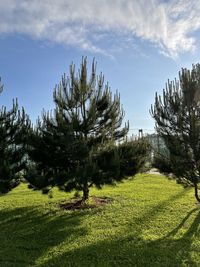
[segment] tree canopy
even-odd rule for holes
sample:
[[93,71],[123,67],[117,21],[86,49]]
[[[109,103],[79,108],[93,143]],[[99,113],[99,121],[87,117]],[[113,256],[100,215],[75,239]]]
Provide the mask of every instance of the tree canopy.
[[199,203],[200,199],[198,195],[198,184],[200,180],[200,64],[192,65],[192,70],[182,69],[179,73],[179,80],[171,81],[167,82],[166,87],[163,91],[163,95],[161,96],[156,93],[155,102],[151,109],[152,116],[155,120],[157,133],[162,137],[169,152],[170,163],[172,168],[172,170],[179,182],[186,184],[194,185],[195,191],[195,197]]
[[[138,170],[140,164],[136,164],[136,160],[132,163],[134,167],[130,167],[130,159],[136,156],[136,146],[134,142],[126,142],[123,147],[122,144],[116,144],[123,142],[128,132],[128,123],[122,126],[124,115],[124,111],[120,103],[120,97],[118,93],[113,94],[108,84],[104,82],[104,75],[96,75],[96,62],[93,61],[90,75],[88,74],[87,65],[87,59],[83,58],[79,71],[75,72],[75,66],[73,63],[70,67],[69,77],[63,76],[60,83],[56,86],[53,95],[55,106],[54,112],[44,112],[41,120],[39,120],[35,129],[32,129],[29,140],[29,155],[34,164],[35,171],[37,168],[38,176],[28,175],[28,179],[32,185],[41,188],[48,187],[48,185],[57,186],[63,190],[67,190],[75,189],[83,191],[83,200],[87,200],[89,195],[89,188],[94,185],[100,188],[104,184],[119,181],[126,177],[129,169],[129,175],[134,175]],[[129,166],[127,171],[123,170],[122,166]],[[143,157],[146,152],[143,149]],[[140,161],[138,152],[138,161]]]

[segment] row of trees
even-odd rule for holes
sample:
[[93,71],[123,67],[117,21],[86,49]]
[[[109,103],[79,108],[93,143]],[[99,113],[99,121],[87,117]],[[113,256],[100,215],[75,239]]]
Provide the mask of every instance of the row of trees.
[[[3,106],[0,112],[0,192],[5,193],[19,184],[22,176],[29,182],[29,187],[47,192],[55,186],[64,191],[75,189],[83,192],[83,201],[88,200],[90,187],[95,186],[100,188],[105,184],[113,184],[137,173],[142,167],[149,152],[150,147],[144,138],[136,140],[128,140],[127,136],[129,128],[128,123],[123,126],[124,112],[120,103],[120,97],[117,93],[113,95],[108,85],[104,83],[104,78],[102,74],[96,76],[96,64],[93,60],[91,74],[88,78],[87,61],[84,57],[80,69],[76,74],[74,64],[70,66],[69,77],[63,76],[61,82],[55,87],[53,96],[55,107],[53,111],[49,112],[44,111],[41,118],[37,121],[36,125],[32,126],[30,120],[23,109],[19,110],[17,101],[13,101],[13,107],[9,111]],[[179,81],[168,82],[162,96],[156,95],[154,104],[151,108],[151,115],[155,119],[157,133],[166,145],[161,153],[156,153],[154,161],[161,171],[173,172],[178,182],[194,186],[196,199],[199,203],[198,184],[200,180],[200,64],[193,65],[192,70],[184,69],[179,73]],[[1,85],[0,92],[3,88]]]
[[124,112],[120,103],[120,97],[117,93],[113,95],[108,85],[104,83],[104,75],[96,76],[96,64],[93,60],[91,74],[88,78],[87,63],[86,58],[83,58],[80,69],[77,74],[75,70],[75,65],[70,65],[70,73],[69,77],[63,76],[61,82],[56,86],[53,96],[55,107],[53,111],[49,112],[44,111],[41,118],[37,122],[35,126],[32,126],[30,120],[23,109],[19,111],[17,102],[13,102],[13,107],[9,112],[3,106],[0,115],[0,191],[4,193],[7,192],[19,184],[21,175],[29,182],[29,187],[42,190],[47,193],[52,187],[56,186],[65,191],[69,191],[74,189],[83,191],[83,201],[87,200],[89,196],[89,190],[92,185],[100,188],[105,184],[113,184],[125,178],[136,174],[143,165],[149,150],[149,145],[144,139],[136,140],[128,140],[127,135],[129,128],[128,123],[123,126]]

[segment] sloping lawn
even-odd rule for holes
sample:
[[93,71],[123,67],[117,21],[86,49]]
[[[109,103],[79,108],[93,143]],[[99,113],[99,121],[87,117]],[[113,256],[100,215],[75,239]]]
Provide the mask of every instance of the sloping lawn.
[[67,266],[79,267],[120,266],[159,266],[179,267],[184,266],[200,266],[200,212],[196,207],[192,189],[184,189],[173,181],[158,175],[139,174],[133,179],[125,182],[115,187],[107,186],[100,190],[93,189],[90,195],[105,196],[113,199],[112,203],[93,209],[74,211],[66,211],[58,208],[58,203],[73,196],[73,194],[67,194],[54,190],[52,199],[35,191],[28,190],[25,184],[21,185],[10,193],[0,197],[0,267],[48,266],[61,267]]

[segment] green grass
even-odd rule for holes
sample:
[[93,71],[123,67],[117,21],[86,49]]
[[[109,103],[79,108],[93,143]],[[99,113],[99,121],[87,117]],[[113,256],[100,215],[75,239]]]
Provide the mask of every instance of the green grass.
[[146,266],[168,266],[172,267],[189,266],[200,266],[200,213],[196,206],[192,189],[184,189],[173,181],[158,175],[144,175],[138,175],[132,180],[127,181],[115,187],[107,186],[101,190],[92,189],[91,195],[106,196],[113,198],[113,202],[103,207],[88,210],[76,211],[63,211],[58,208],[58,202],[70,198],[74,194],[67,194],[54,190],[54,198],[50,199],[45,195],[27,189],[26,185],[21,185],[8,194],[0,197],[0,267],[11,267],[38,266],[42,267],[87,266],[97,267],[102,266]]

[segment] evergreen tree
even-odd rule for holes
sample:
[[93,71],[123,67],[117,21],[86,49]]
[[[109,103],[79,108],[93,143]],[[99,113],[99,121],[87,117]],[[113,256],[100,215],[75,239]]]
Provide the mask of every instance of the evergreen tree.
[[[135,153],[136,149],[132,149],[128,148],[128,142],[117,146],[116,142],[120,143],[126,137],[128,130],[128,124],[121,128],[124,116],[124,112],[120,103],[120,96],[116,93],[113,97],[109,85],[104,83],[104,75],[96,76],[96,64],[93,60],[92,67],[92,72],[90,77],[88,77],[87,64],[86,58],[83,58],[80,71],[76,74],[74,65],[70,65],[70,73],[69,77],[63,76],[60,84],[56,86],[54,93],[54,101],[56,106],[53,113],[43,113],[42,120],[38,121],[36,129],[32,130],[29,140],[29,154],[30,158],[34,163],[34,168],[38,174],[37,178],[29,173],[27,177],[31,184],[37,188],[47,188],[48,185],[57,186],[61,189],[67,191],[74,189],[83,191],[83,201],[87,200],[89,196],[89,188],[94,185],[101,189],[102,184],[114,183],[121,180],[129,175],[133,175],[139,170],[139,164],[131,168],[130,157],[131,151]],[[125,155],[124,150],[129,156],[129,160]],[[124,170],[128,167],[127,171]]]
[[151,113],[156,122],[156,127],[158,134],[162,137],[169,152],[170,165],[179,182],[187,184],[193,185],[195,190],[195,197],[199,203],[200,199],[198,195],[198,184],[200,180],[200,66],[198,63],[197,65],[193,65],[192,70],[184,69],[179,73],[179,81],[176,80],[171,82],[168,81],[162,97],[156,94],[154,107],[153,105],[151,109]]
[[[6,193],[19,184],[20,180],[20,173],[24,170],[25,166],[26,158],[25,154],[26,130],[29,124],[28,119],[23,109],[22,109],[21,113],[18,109],[17,101],[13,101],[13,105],[11,110],[7,111],[6,107],[2,107],[0,111],[0,193]],[[0,87],[2,93],[3,86]]]

